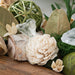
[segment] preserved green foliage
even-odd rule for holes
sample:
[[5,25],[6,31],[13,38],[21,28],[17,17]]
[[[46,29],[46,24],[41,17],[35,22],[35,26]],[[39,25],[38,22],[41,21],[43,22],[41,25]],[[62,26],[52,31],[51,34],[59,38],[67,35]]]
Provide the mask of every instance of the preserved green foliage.
[[54,34],[50,34],[53,36],[54,36],[57,42],[57,45],[59,49],[59,53],[58,53],[60,58],[62,59],[63,57],[70,53],[75,52],[75,46],[69,45],[65,43],[64,44],[61,40],[61,36],[63,35]]
[[73,22],[70,27],[72,28],[70,29],[75,28],[75,21],[73,21]]
[[45,31],[41,26],[40,29],[43,33],[44,35],[45,33]]
[[49,18],[45,13],[44,16],[45,18],[47,22]]
[[10,24],[10,26],[12,22],[16,23],[17,24],[19,23],[17,21],[12,14],[6,9],[2,7],[0,7],[0,36],[4,37],[2,36],[7,32],[6,29],[6,24]]
[[55,2],[56,7],[59,9],[61,9],[61,7]]
[[19,23],[23,23],[27,21],[26,20],[30,18],[35,19],[36,23],[37,30],[41,29],[40,28],[40,27],[42,20],[42,13],[40,8],[38,8],[40,7],[36,5],[33,1],[28,1],[30,0],[26,1],[28,0],[19,0],[14,3],[9,7],[9,11],[13,14],[18,21]]
[[51,6],[52,10],[55,10],[56,8],[52,3]]
[[[55,5],[54,5],[54,4],[51,4],[52,11],[53,10],[57,9],[61,9],[61,7],[59,5],[59,3],[58,5],[55,1]],[[56,6],[55,8],[55,6],[56,5]]]

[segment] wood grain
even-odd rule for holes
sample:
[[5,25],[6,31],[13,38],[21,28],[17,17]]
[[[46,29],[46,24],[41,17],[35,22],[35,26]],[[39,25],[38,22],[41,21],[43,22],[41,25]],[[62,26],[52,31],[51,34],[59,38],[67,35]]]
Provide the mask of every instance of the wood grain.
[[35,65],[34,66],[30,64],[27,62],[21,62],[15,61],[12,59],[8,57],[2,56],[0,56],[0,75],[63,75],[58,73],[57,73],[49,69]]

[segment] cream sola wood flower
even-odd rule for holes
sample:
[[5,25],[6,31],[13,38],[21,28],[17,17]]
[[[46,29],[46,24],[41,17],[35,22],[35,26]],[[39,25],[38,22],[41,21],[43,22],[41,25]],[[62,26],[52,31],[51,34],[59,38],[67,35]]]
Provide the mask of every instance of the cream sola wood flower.
[[57,59],[55,63],[53,60],[51,67],[53,70],[57,72],[61,72],[63,69],[64,68],[63,61],[59,59]]
[[42,35],[37,35],[29,39],[28,44],[26,46],[26,55],[28,59],[28,61],[32,64],[44,65],[49,61],[47,60],[52,60],[57,56],[58,50],[57,44],[55,38],[54,37],[50,37],[50,35],[46,34]]
[[16,23],[12,22],[12,26],[11,27],[8,23],[6,26],[6,30],[9,31],[3,36],[5,37],[11,35],[13,35],[17,33],[17,29],[15,24]]

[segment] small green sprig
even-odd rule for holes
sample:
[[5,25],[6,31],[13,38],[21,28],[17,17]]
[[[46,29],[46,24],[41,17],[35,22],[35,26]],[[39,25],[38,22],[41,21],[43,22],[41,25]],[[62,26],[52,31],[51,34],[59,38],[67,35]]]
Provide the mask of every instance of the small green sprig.
[[74,20],[70,26],[71,30],[73,28],[75,28],[75,22]]
[[45,33],[45,31],[41,26],[40,29],[43,33],[44,35]]
[[47,22],[49,18],[45,13],[44,16],[45,18]]
[[60,5],[55,2],[55,6],[54,4],[51,4],[51,6],[52,10],[59,9],[61,9],[61,7],[59,6]]

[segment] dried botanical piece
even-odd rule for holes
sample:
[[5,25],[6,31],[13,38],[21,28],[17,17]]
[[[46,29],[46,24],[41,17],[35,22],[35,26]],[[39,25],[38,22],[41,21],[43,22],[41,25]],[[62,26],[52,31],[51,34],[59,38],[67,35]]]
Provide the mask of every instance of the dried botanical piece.
[[12,26],[12,27],[8,24],[6,25],[6,29],[8,32],[3,36],[5,37],[11,35],[13,35],[17,33],[17,29],[15,23],[13,21]]
[[36,35],[36,23],[34,19],[28,19],[25,23],[19,24],[16,25],[17,28],[19,32],[22,32],[20,33],[25,34],[31,37]]
[[6,24],[10,24],[11,25],[13,21],[15,24],[19,24],[18,23],[14,16],[6,9],[2,7],[0,7],[0,36],[2,36],[3,37],[6,32],[7,34],[6,25]]
[[70,45],[75,46],[75,28],[72,28],[72,29],[63,34],[61,38],[62,42],[63,42]]
[[74,19],[71,18],[70,23],[71,25],[73,23]]
[[5,43],[2,37],[0,35],[0,55],[5,55],[7,52],[8,51]]
[[63,61],[59,59],[57,59],[56,62],[53,61],[51,66],[53,70],[57,72],[61,72],[63,69],[64,68]]
[[3,8],[7,8],[14,2],[18,0],[0,0],[0,6],[5,7]]
[[39,32],[41,24],[43,19],[42,18],[42,13],[40,7],[37,5],[31,0],[19,0],[15,2],[9,7],[9,9],[8,10],[13,14],[19,23],[23,23],[27,21],[29,18],[30,20],[30,18],[35,20],[36,24],[36,28]]
[[12,58],[19,61],[23,61],[27,60],[26,53],[25,49],[26,51],[26,44],[28,43],[29,37],[26,35],[22,34],[18,34],[16,35],[10,35],[8,39],[8,55]]
[[62,34],[70,29],[70,24],[68,20],[67,16],[64,10],[62,9],[56,9],[56,11],[55,9],[48,20],[47,25],[45,27],[45,33],[48,34],[57,33],[58,34]]
[[48,60],[52,60],[53,59],[57,56],[58,50],[57,44],[55,38],[54,37],[50,37],[50,35],[46,34],[42,35],[37,35],[29,39],[29,41],[26,47],[26,54],[28,61],[32,64],[45,65],[46,64]]

